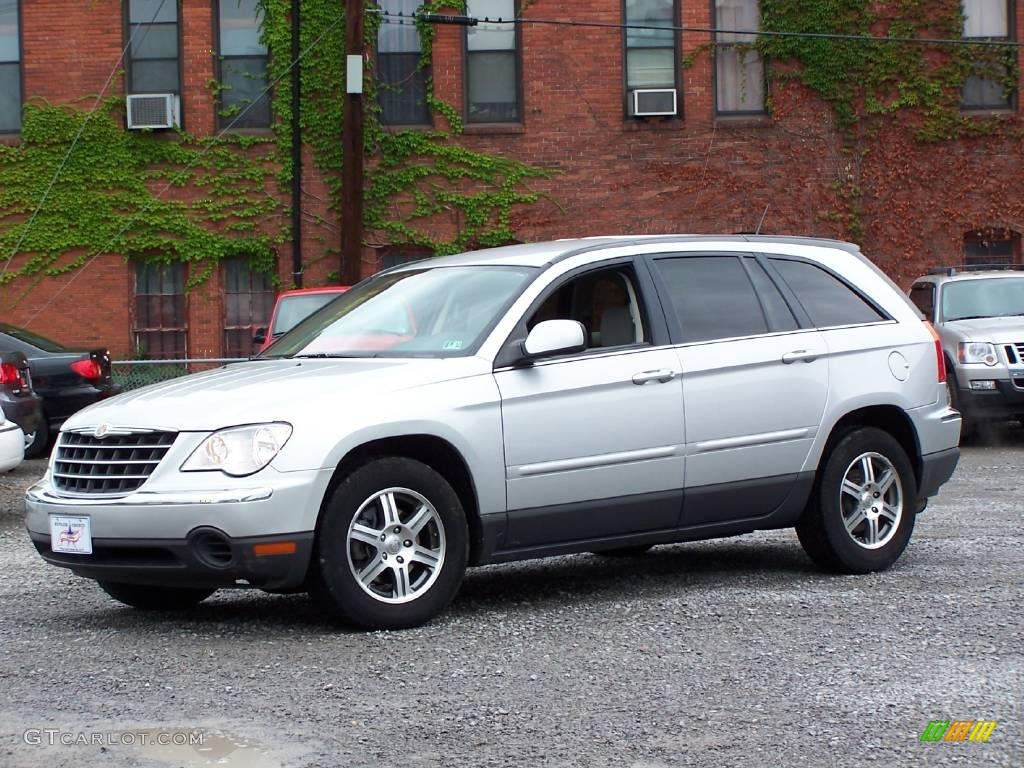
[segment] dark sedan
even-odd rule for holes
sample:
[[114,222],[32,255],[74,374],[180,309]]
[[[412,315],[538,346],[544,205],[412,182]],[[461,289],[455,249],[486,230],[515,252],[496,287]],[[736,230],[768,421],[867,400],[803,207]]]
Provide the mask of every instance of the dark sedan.
[[0,351],[0,409],[6,419],[18,425],[26,437],[26,450],[35,439],[43,419],[43,415],[41,398],[33,391],[29,364],[23,352],[13,351]]
[[51,431],[58,429],[65,420],[79,410],[99,400],[117,393],[120,389],[112,382],[110,356],[107,349],[74,350],[32,332],[0,322],[0,350],[13,350],[23,353],[28,360],[34,389],[42,398],[43,418],[26,449],[26,457],[40,456],[46,451]]

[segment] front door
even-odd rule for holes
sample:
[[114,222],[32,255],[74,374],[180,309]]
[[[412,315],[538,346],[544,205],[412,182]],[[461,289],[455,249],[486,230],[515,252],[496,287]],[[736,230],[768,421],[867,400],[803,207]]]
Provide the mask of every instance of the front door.
[[565,318],[581,321],[589,336],[589,348],[582,353],[536,362],[532,366],[495,371],[502,402],[509,528],[503,548],[514,549],[674,528],[678,521],[683,483],[683,411],[679,361],[671,347],[653,345],[646,311],[632,266],[627,264],[571,276],[552,289],[527,322],[528,327],[542,320]]

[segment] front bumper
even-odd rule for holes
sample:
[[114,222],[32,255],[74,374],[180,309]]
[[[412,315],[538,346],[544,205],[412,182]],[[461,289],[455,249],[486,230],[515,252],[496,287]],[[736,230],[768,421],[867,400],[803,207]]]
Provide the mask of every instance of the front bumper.
[[[50,535],[29,531],[32,542],[45,561],[53,565],[69,568],[77,575],[95,580],[149,585],[197,588],[254,587],[269,590],[289,590],[301,587],[305,581],[310,561],[314,534],[308,533],[231,539],[215,529],[199,529],[186,539],[93,539],[93,553],[89,555],[60,553],[51,550]],[[294,543],[294,551],[278,554],[257,554],[259,545],[279,544],[284,540]],[[217,557],[212,559],[208,543],[214,535],[225,545],[215,550]]]
[[[65,567],[84,577],[117,582],[198,587],[254,586],[272,590],[287,590],[302,586],[308,569],[318,514],[332,471],[279,472],[268,469],[248,478],[237,488],[174,489],[168,482],[145,484],[139,490],[121,498],[62,496],[46,477],[26,492],[26,528],[40,555],[50,564]],[[50,515],[89,517],[93,544],[93,555],[54,553],[50,547]],[[216,473],[196,473],[186,478],[194,485],[225,483],[228,479]],[[257,545],[293,543],[268,553],[258,554]]]
[[1013,381],[1019,381],[1024,387],[1024,377],[1018,377],[1014,380],[999,379],[995,380],[996,390],[977,390],[960,387],[957,392],[959,406],[966,416],[985,419],[1008,418],[1024,415],[1024,389],[1014,385]]

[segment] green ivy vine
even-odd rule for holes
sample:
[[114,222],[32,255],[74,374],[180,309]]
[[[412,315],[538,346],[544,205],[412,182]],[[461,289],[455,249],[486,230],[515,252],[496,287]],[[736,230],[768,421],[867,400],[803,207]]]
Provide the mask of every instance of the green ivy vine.
[[[257,137],[233,136],[219,142],[181,132],[173,141],[149,133],[125,131],[122,124],[123,99],[109,99],[92,112],[69,105],[58,106],[35,100],[25,106],[20,143],[0,145],[0,254],[2,261],[1,285],[19,277],[62,275],[80,267],[96,255],[113,252],[141,260],[193,262],[192,284],[203,279],[220,259],[245,256],[256,270],[274,271],[274,247],[283,237],[275,231],[281,204],[266,188],[274,179],[270,145]],[[58,181],[50,187],[50,181],[64,162]],[[68,148],[81,131],[74,151],[68,156]],[[45,204],[32,216],[45,194]]]
[[[790,37],[760,37],[756,46],[770,63],[770,77],[780,80],[796,79],[817,93],[831,106],[841,127],[849,129],[871,118],[904,110],[917,110],[921,116],[915,132],[918,140],[931,142],[992,133],[999,128],[999,120],[966,115],[960,109],[961,88],[972,73],[1000,83],[1008,94],[1019,80],[1015,49],[975,45],[936,45],[830,40]],[[964,20],[959,0],[894,0],[885,4],[874,0],[761,0],[762,29],[783,32],[808,32],[905,38],[960,39]]]
[[[91,104],[54,105],[34,99],[25,106],[20,141],[0,145],[0,285],[22,277],[58,276],[79,268],[101,253],[115,253],[138,260],[192,263],[190,285],[203,281],[223,258],[245,257],[256,270],[276,275],[276,247],[287,242],[291,183],[290,0],[260,0],[264,14],[263,39],[269,48],[274,122],[266,137],[228,133],[218,139],[177,132],[169,135],[123,129],[123,98],[105,99],[94,112]],[[429,79],[427,99],[437,127],[431,130],[394,130],[381,125],[371,61],[366,76],[365,178],[365,228],[381,244],[419,247],[439,254],[509,242],[514,236],[510,215],[516,206],[537,202],[539,196],[524,185],[528,179],[548,176],[550,172],[510,159],[472,151],[454,141],[464,128],[457,110],[436,97]],[[335,214],[343,203],[341,191],[345,26],[338,0],[302,0],[301,47],[312,52],[301,61],[301,125],[303,137],[330,192],[330,208]],[[424,49],[419,65],[429,72],[434,26],[418,23]],[[455,235],[443,239],[431,234],[440,215],[455,216]],[[366,51],[374,48],[380,16],[365,14]],[[422,10],[464,9],[464,3],[428,0]],[[214,97],[222,87],[215,81],[208,84]],[[63,161],[58,182],[46,191]],[[333,252],[324,241],[324,256]],[[45,194],[46,202],[33,217]]]

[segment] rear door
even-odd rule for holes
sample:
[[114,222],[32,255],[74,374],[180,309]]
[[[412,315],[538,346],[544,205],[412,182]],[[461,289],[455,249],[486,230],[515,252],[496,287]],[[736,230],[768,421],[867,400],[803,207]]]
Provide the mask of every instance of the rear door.
[[795,487],[821,422],[828,388],[828,368],[823,341],[818,331],[802,327],[791,307],[758,258],[746,253],[696,253],[656,256],[651,259],[663,305],[670,310],[670,329],[682,374],[686,433],[686,480],[682,527],[688,527],[761,517],[781,506]]

